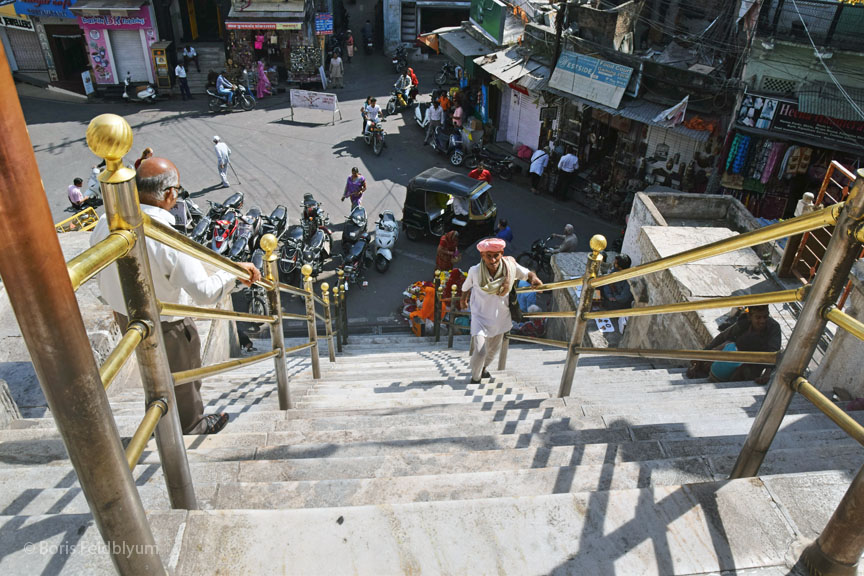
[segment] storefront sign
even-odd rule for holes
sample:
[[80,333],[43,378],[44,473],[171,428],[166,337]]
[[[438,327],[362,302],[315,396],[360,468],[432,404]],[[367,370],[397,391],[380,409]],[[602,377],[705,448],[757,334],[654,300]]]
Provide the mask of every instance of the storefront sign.
[[18,17],[10,17],[4,16],[0,18],[0,26],[28,31],[35,31],[33,24],[26,16]]
[[78,19],[79,26],[84,30],[94,28],[116,30],[133,30],[145,28],[151,28],[150,14],[148,7],[142,7],[137,12],[119,15],[81,15]]
[[629,83],[633,68],[569,51],[563,51],[552,74],[549,84],[550,87],[617,109]]
[[73,19],[77,16],[69,9],[76,4],[76,0],[20,0],[15,2],[15,9],[18,14],[33,16],[68,18]]
[[469,11],[469,20],[475,27],[483,32],[485,36],[491,40],[497,45],[502,45],[507,11],[511,8],[499,0],[471,0],[471,5]]
[[227,30],[302,30],[302,22],[258,22],[236,21],[229,21],[224,23]]
[[315,16],[315,25],[316,35],[333,35],[333,17],[332,13],[317,13]]
[[738,113],[737,121],[738,125],[799,136],[805,139],[818,139],[823,141],[864,147],[864,122],[836,119],[821,115],[799,112],[797,102],[764,97],[754,94],[746,94]]

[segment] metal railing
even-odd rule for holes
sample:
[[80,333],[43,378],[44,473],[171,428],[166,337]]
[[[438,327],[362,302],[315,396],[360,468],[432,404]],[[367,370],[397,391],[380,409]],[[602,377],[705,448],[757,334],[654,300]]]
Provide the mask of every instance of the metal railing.
[[[864,428],[844,412],[802,377],[828,320],[864,341],[864,324],[839,310],[836,305],[847,282],[853,263],[861,256],[864,239],[864,169],[852,175],[840,166],[840,172],[854,177],[854,184],[845,199],[823,209],[756,230],[603,276],[598,275],[606,240],[600,235],[591,238],[591,249],[584,277],[531,288],[516,289],[519,294],[582,287],[574,312],[524,313],[525,318],[571,318],[575,320],[569,342],[507,334],[501,348],[498,369],[505,370],[509,339],[564,348],[568,351],[559,389],[558,397],[569,396],[580,353],[651,358],[737,362],[744,364],[776,365],[766,396],[731,474],[732,479],[756,475],[795,393],[799,393],[859,442],[864,443]],[[595,289],[740,249],[811,231],[832,225],[835,229],[812,283],[798,289],[750,295],[724,297],[611,311],[592,311]],[[595,348],[582,346],[589,319],[629,317],[688,312],[699,310],[788,302],[803,302],[802,310],[785,351],[774,353],[709,350],[678,350]],[[820,574],[854,574],[854,567],[864,550],[864,471],[863,467],[820,537],[803,555],[805,562]]]
[[87,231],[92,229],[97,223],[99,218],[98,215],[93,207],[88,207],[72,216],[65,219],[59,222],[54,225],[57,233],[61,233],[75,231]]

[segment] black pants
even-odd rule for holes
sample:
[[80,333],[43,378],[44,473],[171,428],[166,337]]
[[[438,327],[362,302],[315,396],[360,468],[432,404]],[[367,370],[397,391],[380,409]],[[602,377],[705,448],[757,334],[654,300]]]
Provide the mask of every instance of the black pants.
[[567,195],[575,177],[575,172],[567,172],[563,170],[559,172],[559,176],[556,188],[556,196],[563,200],[567,200]]
[[190,99],[192,98],[192,96],[188,86],[188,82],[187,78],[178,78],[178,83],[180,88],[181,94],[183,100]]

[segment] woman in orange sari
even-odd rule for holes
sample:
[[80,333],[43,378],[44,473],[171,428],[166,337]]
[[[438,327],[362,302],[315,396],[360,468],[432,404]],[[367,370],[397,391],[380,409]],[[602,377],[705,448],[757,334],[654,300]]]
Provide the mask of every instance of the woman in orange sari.
[[448,272],[453,268],[455,261],[458,261],[458,240],[459,236],[458,231],[453,230],[443,235],[438,245],[436,260],[436,269]]

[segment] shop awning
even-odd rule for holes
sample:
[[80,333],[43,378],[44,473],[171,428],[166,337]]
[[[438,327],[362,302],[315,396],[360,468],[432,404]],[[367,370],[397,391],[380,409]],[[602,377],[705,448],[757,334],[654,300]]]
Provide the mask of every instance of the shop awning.
[[532,71],[524,75],[517,81],[517,85],[521,86],[530,91],[539,92],[546,89],[551,73],[550,68],[544,65],[542,65]]
[[75,4],[69,8],[73,11],[138,11],[146,2],[143,0],[80,0]]
[[438,35],[439,47],[442,52],[460,65],[468,69],[469,66],[477,56],[484,55],[490,52],[491,48],[468,34],[463,28],[442,33]]
[[284,2],[252,2],[242,9],[238,9],[236,3],[229,12],[228,18],[242,20],[267,19],[288,19],[301,17],[305,16],[305,4],[303,0],[291,0]]
[[[830,118],[860,122],[864,120],[862,116],[840,91],[835,85],[818,82],[805,83],[798,91],[798,110],[803,113],[826,116]],[[864,89],[858,88],[844,87],[846,92],[857,107],[859,111],[864,111]]]
[[521,55],[516,47],[512,47],[505,50],[482,56],[474,59],[474,63],[480,66],[483,70],[507,84],[515,82],[527,74],[532,72],[542,65],[538,62],[530,59]]
[[592,108],[601,110],[613,116],[620,116],[648,125],[661,127],[699,142],[707,142],[711,136],[711,132],[706,130],[693,130],[680,125],[669,127],[664,126],[654,121],[654,118],[669,107],[640,99],[622,101],[619,108],[615,109],[547,86],[548,92],[579,102]]

